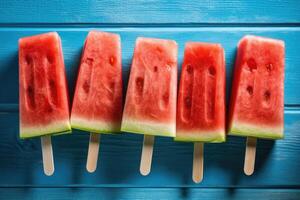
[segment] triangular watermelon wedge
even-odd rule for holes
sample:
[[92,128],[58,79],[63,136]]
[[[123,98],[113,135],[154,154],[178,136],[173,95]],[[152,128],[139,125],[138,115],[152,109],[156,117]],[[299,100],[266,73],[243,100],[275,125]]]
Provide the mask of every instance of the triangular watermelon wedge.
[[121,57],[121,44],[119,35],[111,33],[96,31],[90,31],[85,42],[78,75],[72,108],[71,117],[71,127],[77,129],[97,133],[113,133],[120,132],[121,119],[122,115],[122,80]]
[[249,35],[242,38],[239,43],[234,74],[234,79],[232,89],[229,122],[229,129],[230,135],[243,136],[250,136],[259,138],[274,139],[281,139],[284,135],[283,131],[284,121],[284,65],[285,49],[283,41],[273,39],[254,36]]
[[161,136],[175,137],[176,131],[176,105],[177,83],[177,46],[176,41],[151,38],[138,38],[136,42],[130,75],[125,104],[121,129],[123,131],[141,134]]
[[216,44],[196,42],[189,42],[186,43],[182,70],[178,97],[177,116],[177,124],[176,141],[211,142],[225,142],[225,63],[224,50],[220,44]]
[[20,138],[28,138],[45,135],[67,133],[71,131],[69,120],[69,110],[66,79],[60,36],[55,32],[54,32],[19,39],[19,67],[20,109]]

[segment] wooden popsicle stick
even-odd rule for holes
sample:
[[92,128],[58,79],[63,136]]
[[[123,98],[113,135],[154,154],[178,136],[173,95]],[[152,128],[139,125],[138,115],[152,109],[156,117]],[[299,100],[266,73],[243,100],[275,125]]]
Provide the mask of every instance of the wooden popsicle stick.
[[54,172],[54,166],[53,153],[51,140],[51,136],[42,136],[41,139],[42,152],[43,162],[44,173],[48,176],[51,176]]
[[96,170],[97,166],[98,157],[100,142],[100,134],[96,133],[90,133],[89,147],[88,152],[86,167],[87,171],[91,173],[92,173]]
[[142,151],[140,166],[140,173],[145,176],[149,174],[151,170],[152,157],[153,153],[154,137],[155,136],[145,135],[144,134],[144,139]]
[[246,148],[245,156],[244,167],[244,173],[249,176],[253,174],[254,170],[255,164],[256,148],[257,138],[251,137],[247,137]]
[[194,148],[193,165],[193,173],[192,177],[194,182],[196,183],[200,183],[202,181],[203,177],[203,162],[204,164],[203,152],[204,144],[201,142],[195,142],[194,144]]

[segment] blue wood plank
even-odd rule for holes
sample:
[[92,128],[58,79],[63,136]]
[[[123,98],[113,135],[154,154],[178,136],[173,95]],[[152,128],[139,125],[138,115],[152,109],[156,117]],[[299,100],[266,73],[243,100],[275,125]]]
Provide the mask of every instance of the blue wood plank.
[[[0,1],[0,84],[4,87],[0,87],[0,199],[127,199],[262,199],[300,199],[300,156],[300,92],[300,59],[299,55],[300,49],[300,5],[299,0],[277,1],[268,0],[262,1],[231,0],[183,1],[178,0],[170,1],[165,0],[141,1],[130,0],[102,1],[93,0],[87,1],[55,0],[25,1]],[[152,173],[147,177],[140,176],[138,169],[143,136],[130,134],[103,135],[98,170],[93,174],[86,173],[85,166],[89,134],[77,130],[71,135],[65,135],[53,138],[56,172],[51,178],[43,175],[40,143],[39,139],[20,140],[18,136],[18,80],[17,41],[19,37],[50,31],[58,31],[62,38],[64,53],[71,98],[73,93],[74,84],[83,43],[88,30],[99,27],[103,30],[120,33],[122,38],[123,73],[126,87],[135,40],[137,36],[157,37],[175,39],[179,44],[179,63],[182,62],[184,43],[191,40],[198,41],[219,42],[225,47],[226,55],[227,85],[229,90],[237,42],[244,34],[253,34],[283,39],[286,43],[285,115],[285,139],[276,141],[259,140],[258,145],[256,169],[254,176],[248,177],[242,173],[245,138],[229,137],[226,144],[205,144],[205,174],[203,183],[197,185],[192,182],[191,176],[192,154],[193,148],[191,143],[174,143],[171,138],[156,137]]]
[[[267,28],[261,27],[257,28],[251,27],[238,28],[234,27],[220,28],[152,28],[143,27],[145,28],[103,28],[100,30],[115,32],[121,34],[122,44],[123,77],[125,81],[125,88],[129,72],[135,40],[138,36],[153,37],[168,38],[176,40],[179,45],[179,68],[181,68],[184,46],[185,42],[190,41],[203,41],[220,43],[225,47],[226,57],[227,89],[230,90],[231,79],[235,56],[237,41],[246,34],[252,34],[276,38],[284,40],[286,44],[285,105],[300,105],[300,94],[296,91],[300,91],[300,59],[299,55],[300,49],[299,41],[300,35],[300,28],[285,28],[279,27]],[[57,30],[61,36],[62,40],[66,67],[70,90],[70,96],[72,97],[75,80],[82,47],[89,28],[2,28],[0,31],[0,83],[7,86],[0,88],[0,109],[7,104],[18,104],[18,48],[17,44],[20,37],[37,34],[42,32],[53,31]]]
[[68,200],[95,199],[101,199],[116,200],[120,199],[125,200],[158,200],[177,200],[181,199],[190,200],[197,200],[201,199],[212,200],[220,199],[225,200],[249,200],[258,199],[287,200],[299,200],[300,194],[300,189],[264,189],[266,190],[258,189],[213,189],[179,188],[0,188],[0,199],[18,199],[27,200],[38,199],[59,200],[63,199]]
[[189,1],[175,0],[171,1],[165,0],[162,1],[158,0],[149,1],[143,0],[139,1],[133,0],[124,1],[120,0],[111,1],[111,0],[100,1],[96,0],[86,1],[75,1],[69,0],[65,1],[57,0],[52,1],[42,0],[38,1],[32,0],[25,1],[12,0],[8,1],[0,1],[0,23],[107,23],[111,24],[116,23],[132,23],[136,24],[141,23],[175,23],[179,24],[188,23],[300,23],[300,5],[298,0],[280,1],[265,0],[261,1],[233,0],[226,1],[220,0],[214,0],[199,1],[195,0]]
[[53,176],[48,177],[43,174],[40,144],[39,138],[26,140],[20,140],[18,136],[18,112],[0,113],[0,186],[52,186],[125,187],[265,187],[290,187],[299,186],[300,180],[300,109],[286,109],[285,114],[285,139],[276,141],[259,140],[257,154],[256,170],[253,176],[249,177],[243,174],[243,163],[245,143],[245,138],[235,137],[229,137],[225,144],[205,144],[205,156],[204,179],[201,184],[194,184],[191,177],[192,165],[192,155],[193,147],[191,143],[181,143],[175,142],[170,138],[156,137],[152,170],[151,174],[145,178],[139,174],[139,165],[142,141],[142,135],[126,134],[102,135],[99,165],[95,173],[89,174],[85,168],[89,134],[82,132],[74,131],[74,134],[54,137],[53,142],[56,172]]

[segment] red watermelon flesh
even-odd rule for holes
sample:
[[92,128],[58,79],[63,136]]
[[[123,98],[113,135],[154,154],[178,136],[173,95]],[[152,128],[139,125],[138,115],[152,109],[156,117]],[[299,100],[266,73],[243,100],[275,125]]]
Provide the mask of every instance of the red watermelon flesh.
[[177,76],[177,45],[175,41],[149,38],[138,38],[136,42],[127,92],[121,130],[123,131],[149,135],[155,135],[175,137],[176,127],[176,110]]
[[20,138],[27,138],[44,135],[61,133],[66,132],[70,132],[68,98],[65,71],[62,50],[60,37],[57,33],[51,32],[34,36],[22,38],[19,41],[19,86],[20,94],[19,98],[20,116]]
[[191,141],[214,142],[225,142],[225,64],[224,51],[220,44],[216,44],[193,42],[188,42],[185,47],[184,58],[181,75],[178,98],[177,115],[177,129],[175,141]]
[[284,121],[283,117],[284,107],[284,64],[285,50],[284,41],[254,36],[245,36],[239,43],[235,69],[234,74],[234,79],[232,89],[229,129],[231,135],[259,137],[258,138],[278,139],[283,138],[283,129]]
[[120,131],[120,127],[122,114],[122,80],[121,57],[121,51],[120,36],[116,34],[96,31],[90,31],[87,37],[83,51],[80,66],[72,108],[71,117],[71,124],[72,128],[99,133],[103,133],[116,132]]

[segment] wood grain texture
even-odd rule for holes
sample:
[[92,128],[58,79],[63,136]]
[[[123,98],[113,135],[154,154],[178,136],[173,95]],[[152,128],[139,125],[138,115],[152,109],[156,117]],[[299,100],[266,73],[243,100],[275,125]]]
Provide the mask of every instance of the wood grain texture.
[[102,135],[100,165],[95,173],[91,174],[87,172],[85,167],[89,138],[89,133],[74,131],[75,134],[52,137],[53,149],[56,171],[50,178],[43,174],[43,168],[39,138],[26,140],[20,140],[18,136],[18,112],[0,113],[0,120],[0,161],[0,186],[59,186],[114,187],[265,187],[292,187],[299,186],[300,180],[299,170],[300,166],[300,110],[285,110],[285,139],[276,141],[264,140],[258,140],[255,173],[249,177],[243,174],[243,168],[245,145],[245,138],[237,137],[228,137],[227,143],[217,144],[205,144],[204,156],[205,160],[204,168],[205,176],[201,184],[194,184],[192,180],[192,169],[193,143],[183,143],[175,142],[170,138],[156,137],[153,155],[152,172],[146,177],[140,175],[139,170],[140,159],[143,135],[127,134]]
[[225,200],[263,200],[267,199],[276,200],[282,200],[286,199],[291,200],[299,200],[300,193],[300,189],[223,189],[179,188],[0,188],[0,199],[18,199],[27,200],[38,199],[59,200],[63,199],[68,200],[95,199],[122,200],[171,200],[181,199],[188,200],[197,200],[201,199],[212,200],[220,199]]
[[49,136],[42,136],[41,139],[41,146],[42,152],[43,164],[44,172],[47,176],[51,176],[54,172],[55,168],[54,166],[53,153],[51,140],[51,136],[47,135]]
[[255,166],[256,152],[256,148],[257,138],[249,137],[247,137],[246,142],[245,156],[244,165],[244,173],[249,176],[253,174],[254,172]]
[[90,139],[89,141],[88,152],[87,159],[86,168],[88,172],[92,173],[97,169],[97,165],[99,157],[99,151],[100,145],[101,139],[100,141],[101,135],[102,134],[96,133],[92,133],[91,131],[90,135]]
[[[284,40],[286,45],[285,89],[285,105],[300,105],[300,96],[297,91],[300,91],[300,59],[299,55],[300,49],[299,41],[300,35],[300,28],[274,28],[261,27],[257,28],[251,27],[238,28],[234,27],[220,28],[145,28],[103,28],[99,30],[116,32],[121,35],[122,45],[122,63],[124,86],[124,97],[126,92],[127,83],[135,41],[138,36],[152,37],[156,37],[176,40],[179,45],[178,61],[180,70],[183,56],[185,42],[190,41],[199,41],[221,43],[225,50],[226,61],[227,95],[230,89],[232,74],[234,63],[237,43],[245,34],[252,34],[276,38]],[[76,79],[79,61],[83,44],[88,31],[93,28],[57,28],[0,28],[0,79],[1,83],[5,83],[6,87],[0,87],[0,109],[2,104],[18,104],[18,39],[25,36],[32,35],[44,32],[54,31],[58,31],[61,37],[67,74],[69,85],[69,91],[71,99],[73,95],[75,79]],[[7,105],[2,105],[2,108],[7,109]]]
[[204,158],[204,153],[203,148],[204,150],[204,144],[200,142],[196,142],[194,143],[193,160],[193,164],[192,171],[193,169],[192,175],[193,181],[196,183],[200,183],[203,179],[203,174]]
[[175,23],[179,24],[188,23],[300,23],[300,9],[298,0],[280,1],[265,0],[261,1],[233,0],[226,1],[220,0],[188,1],[175,0],[171,1],[165,0],[154,0],[150,1],[144,0],[137,1],[131,0],[124,1],[120,0],[113,1],[107,0],[101,1],[97,0],[83,1],[67,1],[57,0],[51,1],[43,0],[37,1],[33,0],[25,1],[12,0],[8,1],[0,1],[0,23],[94,23],[107,23],[112,24],[127,23],[132,23],[136,24],[141,23]]
[[[25,1],[12,0],[8,1],[0,1],[0,82],[2,86],[0,90],[0,199],[107,199],[111,200],[122,199],[229,199],[251,199],[298,200],[300,196],[300,92],[300,40],[300,0],[275,1],[271,0],[260,1],[230,0],[179,1],[155,0],[102,1],[94,0],[85,1],[57,0],[49,1],[43,0],[37,1],[33,0]],[[194,184],[191,177],[192,167],[193,143],[176,143],[170,138],[156,137],[151,174],[145,178],[139,174],[139,165],[143,136],[130,134],[101,135],[100,164],[95,174],[88,173],[85,168],[89,137],[88,133],[76,131],[71,135],[52,137],[56,172],[51,178],[43,174],[43,165],[39,139],[19,140],[18,95],[18,38],[26,36],[51,31],[58,31],[62,39],[70,95],[72,99],[82,46],[88,31],[94,28],[119,33],[122,40],[122,53],[124,93],[126,89],[135,40],[138,36],[157,37],[176,40],[179,45],[179,69],[182,62],[184,43],[190,41],[220,42],[226,53],[227,97],[231,82],[237,42],[246,34],[252,34],[276,38],[284,40],[286,45],[285,110],[285,139],[276,141],[258,140],[255,170],[253,176],[248,177],[242,172],[246,138],[236,137],[229,137],[226,144],[205,144],[204,156],[205,160],[204,168],[205,176],[201,184]]]
[[153,154],[153,150],[155,138],[155,136],[151,135],[144,135],[144,137],[142,151],[140,165],[140,173],[145,176],[149,174],[151,172],[152,160]]

